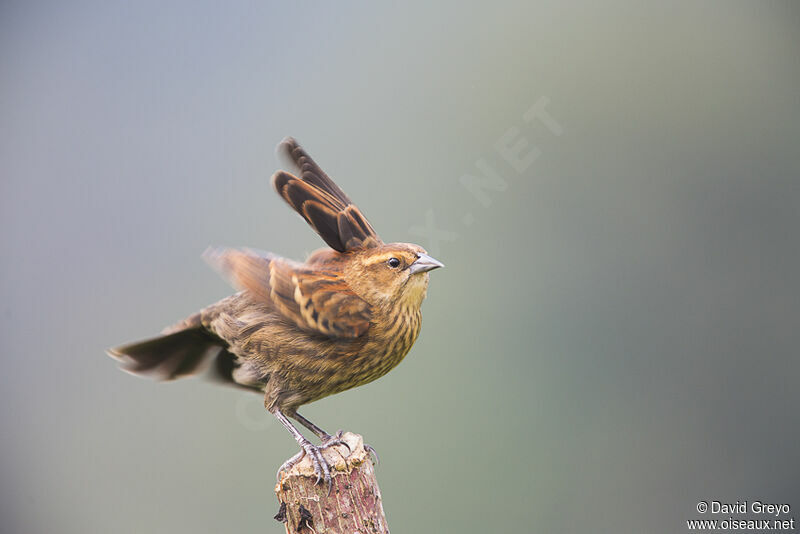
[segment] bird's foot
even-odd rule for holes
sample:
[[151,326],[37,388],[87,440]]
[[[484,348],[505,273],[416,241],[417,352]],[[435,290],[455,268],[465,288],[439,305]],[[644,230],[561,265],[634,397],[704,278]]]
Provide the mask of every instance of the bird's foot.
[[302,450],[282,464],[277,473],[277,478],[280,483],[281,473],[289,470],[306,456],[310,458],[317,478],[315,484],[319,484],[322,480],[329,488],[329,492],[332,487],[332,479],[329,465],[323,456],[321,451],[323,447],[317,447],[307,440],[303,440],[300,444]]
[[[328,435],[322,437],[322,449],[337,445],[343,445],[347,447],[348,451],[348,458],[352,451],[348,443],[342,440],[343,432],[344,431],[340,430],[333,436]],[[370,445],[366,443],[363,443],[363,448],[369,455],[374,466],[380,463],[379,456],[375,449]]]
[[[348,451],[346,455],[341,454],[344,459],[348,458],[352,452],[349,444],[343,440],[343,431],[339,430],[335,435],[325,435],[321,436],[321,446],[316,446],[305,439],[300,443],[302,450],[282,464],[277,473],[278,483],[281,479],[281,473],[287,472],[298,463],[306,456],[310,457],[317,479],[315,484],[319,484],[319,482],[324,480],[324,483],[329,486],[329,493],[332,488],[332,477],[330,471],[330,466],[322,454],[322,450],[332,447],[342,445],[346,447]],[[369,455],[374,465],[379,464],[379,456],[373,447],[368,444],[364,443],[363,448]]]
[[342,439],[343,435],[343,431],[339,430],[336,434],[332,436],[326,434],[321,437],[321,444],[320,449],[324,449],[338,445],[342,445],[346,447],[348,451],[347,458],[352,452],[350,446],[347,442]]
[[330,468],[327,462],[323,456],[320,448],[308,442],[301,445],[306,455],[307,455],[311,458],[315,473],[317,477],[315,484],[319,484],[322,479],[330,488],[332,485],[332,478],[330,472]]

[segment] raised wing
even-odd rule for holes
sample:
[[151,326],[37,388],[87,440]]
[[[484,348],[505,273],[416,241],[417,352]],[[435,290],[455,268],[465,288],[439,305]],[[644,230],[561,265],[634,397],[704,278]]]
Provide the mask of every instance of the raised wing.
[[285,171],[277,171],[272,178],[274,188],[289,205],[302,216],[330,247],[340,252],[344,252],[359,248],[370,248],[383,243],[359,209],[313,160],[292,137],[287,137],[278,145],[278,151],[290,158],[299,172],[299,178]]
[[268,253],[247,249],[209,248],[203,257],[227,278],[238,289],[248,290],[272,306],[282,315],[304,330],[333,337],[356,338],[365,333],[370,326],[371,309],[368,303],[355,294],[338,274],[332,271],[323,271],[311,269],[303,265]]

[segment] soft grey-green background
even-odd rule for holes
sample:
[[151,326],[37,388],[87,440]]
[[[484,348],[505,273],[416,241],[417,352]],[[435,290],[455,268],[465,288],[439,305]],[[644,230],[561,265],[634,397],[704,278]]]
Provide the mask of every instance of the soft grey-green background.
[[[280,532],[272,490],[275,468],[297,449],[288,434],[261,409],[259,398],[192,380],[160,385],[124,375],[104,353],[105,347],[142,338],[231,291],[198,257],[207,245],[248,245],[300,259],[321,242],[272,192],[267,179],[278,165],[272,149],[284,135],[296,136],[359,204],[386,241],[416,240],[448,265],[433,274],[421,337],[406,361],[382,380],[309,406],[305,415],[327,428],[362,432],[383,456],[378,470],[390,526],[400,532],[684,532],[698,500],[758,499],[800,507],[800,361],[797,350],[800,327],[800,10],[793,2],[616,3],[374,6],[246,2],[5,2],[0,6],[0,215],[2,262],[0,413],[0,530],[11,533]],[[518,172],[495,148],[504,135],[537,158]],[[486,164],[498,175],[471,193],[459,180]],[[533,105],[543,106],[551,121],[523,119]]]

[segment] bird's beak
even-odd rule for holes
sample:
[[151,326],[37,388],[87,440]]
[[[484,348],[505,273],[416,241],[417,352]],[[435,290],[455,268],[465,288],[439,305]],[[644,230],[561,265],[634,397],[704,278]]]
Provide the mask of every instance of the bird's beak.
[[426,254],[420,253],[416,261],[413,262],[409,267],[409,271],[413,274],[421,273],[430,271],[434,269],[444,267],[444,264]]

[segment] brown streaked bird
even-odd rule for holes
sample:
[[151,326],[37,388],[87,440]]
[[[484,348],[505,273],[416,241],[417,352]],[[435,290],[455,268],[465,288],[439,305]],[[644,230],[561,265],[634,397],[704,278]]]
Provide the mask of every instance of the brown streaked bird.
[[[278,170],[271,180],[276,191],[331,247],[313,252],[304,264],[252,249],[209,249],[204,257],[241,291],[205,308],[163,331],[159,337],[110,349],[108,354],[122,361],[122,369],[135,374],[170,380],[203,372],[211,364],[211,378],[265,394],[265,407],[287,428],[303,450],[281,466],[282,471],[309,454],[318,479],[330,484],[330,469],[319,450],[342,442],[296,412],[301,405],[378,379],[400,363],[416,340],[421,328],[421,304],[426,295],[430,271],[443,266],[418,245],[403,243],[384,244],[361,212],[292,137],[284,139],[277,148],[296,165],[298,176]],[[313,445],[289,419],[293,418],[321,439],[321,446]]]

